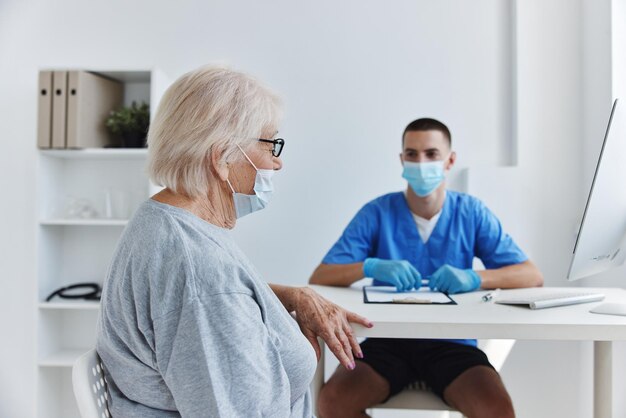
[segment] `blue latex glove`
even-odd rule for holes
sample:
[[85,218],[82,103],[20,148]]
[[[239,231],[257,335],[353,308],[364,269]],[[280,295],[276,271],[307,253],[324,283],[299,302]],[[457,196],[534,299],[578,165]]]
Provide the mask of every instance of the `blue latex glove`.
[[479,288],[481,284],[481,280],[479,275],[474,270],[470,269],[465,270],[453,267],[447,264],[445,264],[434,272],[430,278],[429,285],[431,289],[451,294],[467,292],[475,290]]
[[377,280],[396,287],[397,291],[407,291],[415,288],[418,289],[421,287],[421,275],[414,266],[405,260],[384,260],[376,258],[367,258],[363,265],[363,269],[365,277],[371,277]]

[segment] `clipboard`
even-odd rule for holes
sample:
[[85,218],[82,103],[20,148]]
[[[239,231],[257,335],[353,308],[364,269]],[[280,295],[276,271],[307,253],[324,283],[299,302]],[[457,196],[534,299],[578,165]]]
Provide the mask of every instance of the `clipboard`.
[[364,303],[385,304],[430,305],[454,305],[458,304],[446,293],[440,292],[434,292],[423,289],[406,292],[398,292],[394,286],[363,286],[363,299]]

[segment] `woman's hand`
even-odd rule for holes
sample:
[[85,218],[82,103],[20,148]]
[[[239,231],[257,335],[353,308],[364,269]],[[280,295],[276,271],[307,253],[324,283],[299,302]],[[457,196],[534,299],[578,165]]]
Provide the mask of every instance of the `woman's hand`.
[[360,346],[355,337],[350,323],[357,323],[369,328],[374,325],[366,318],[346,310],[324,298],[313,290],[306,287],[294,289],[293,312],[302,332],[312,345],[319,360],[321,352],[317,337],[322,338],[333,353],[344,367],[351,370],[355,368],[354,356],[362,359],[363,355]]
[[312,345],[319,361],[321,350],[317,338],[322,338],[333,353],[344,367],[351,370],[355,368],[354,357],[362,358],[363,354],[352,330],[350,323],[357,323],[369,328],[374,325],[368,320],[361,316],[346,310],[324,298],[313,290],[307,287],[299,288],[275,284],[268,284],[288,311],[293,312],[302,332]]

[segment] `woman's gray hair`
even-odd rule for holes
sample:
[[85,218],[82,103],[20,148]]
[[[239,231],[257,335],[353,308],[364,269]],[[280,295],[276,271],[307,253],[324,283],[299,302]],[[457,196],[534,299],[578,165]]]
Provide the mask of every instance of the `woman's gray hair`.
[[148,132],[148,173],[154,183],[192,197],[206,195],[209,185],[210,171],[207,164],[211,164],[210,153],[216,149],[223,150],[222,161],[232,161],[242,157],[237,145],[245,148],[264,134],[276,132],[281,116],[281,103],[277,95],[249,75],[223,67],[205,66],[183,75],[168,88],[161,100]]

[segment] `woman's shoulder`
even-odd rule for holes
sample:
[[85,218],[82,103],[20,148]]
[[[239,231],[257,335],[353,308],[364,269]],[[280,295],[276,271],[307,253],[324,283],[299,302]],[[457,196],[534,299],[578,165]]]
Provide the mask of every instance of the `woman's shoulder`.
[[251,295],[256,292],[252,291],[261,281],[259,276],[252,264],[243,253],[230,242],[213,242],[213,245],[207,246],[196,245],[188,248],[188,261],[192,268],[193,274],[193,283],[197,296],[236,292]]
[[190,270],[192,283],[198,294],[216,294],[228,291],[235,291],[245,293],[249,293],[250,284],[257,276],[253,266],[235,242],[229,230],[210,224],[185,210],[153,201],[148,203],[154,213],[166,219],[168,237],[174,240],[176,245],[175,252],[180,252]]
[[[151,271],[156,283],[166,287],[170,290],[174,288],[187,288],[190,292],[189,296],[193,297],[198,293],[204,293],[208,290],[222,292],[229,278],[242,276],[240,254],[228,230],[211,225],[194,215],[179,208],[149,200],[141,205],[129,223],[120,242],[119,251],[130,254],[134,265],[144,265],[143,271]],[[230,281],[230,288],[238,281]]]
[[221,241],[228,240],[228,233],[222,228],[217,227],[206,222],[189,212],[180,208],[148,199],[137,210],[125,230],[134,238],[145,240],[152,240],[157,243],[172,242],[178,242],[179,244],[201,242],[203,246],[209,246],[217,245]]

